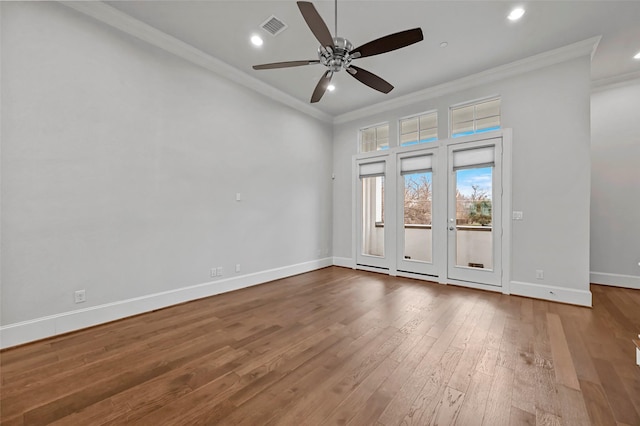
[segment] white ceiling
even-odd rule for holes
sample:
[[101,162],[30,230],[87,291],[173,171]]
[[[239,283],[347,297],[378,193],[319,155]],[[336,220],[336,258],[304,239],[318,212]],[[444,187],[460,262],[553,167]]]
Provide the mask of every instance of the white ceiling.
[[[603,35],[592,62],[592,79],[601,81],[623,75],[640,76],[640,61],[632,58],[640,49],[640,1],[538,1],[519,2],[497,1],[385,1],[338,0],[338,35],[347,38],[356,46],[390,33],[416,27],[422,28],[426,40],[406,48],[385,54],[356,60],[354,64],[373,72],[393,84],[396,88],[386,96],[363,85],[343,71],[334,76],[336,91],[326,94],[316,106],[319,110],[334,116],[469,75],[589,38]],[[306,25],[294,1],[113,1],[108,4],[129,15],[181,40],[294,97],[307,102],[324,69],[321,65],[258,71],[250,67],[255,64],[293,60],[316,59],[318,43]],[[272,14],[290,26],[275,38],[258,27]],[[334,28],[334,1],[316,0],[314,4],[332,32]],[[505,18],[515,5],[523,5],[527,12],[519,22],[510,22]],[[260,34],[266,43],[260,48],[255,48],[249,41],[251,34]],[[448,48],[439,47],[442,41],[448,42]]]

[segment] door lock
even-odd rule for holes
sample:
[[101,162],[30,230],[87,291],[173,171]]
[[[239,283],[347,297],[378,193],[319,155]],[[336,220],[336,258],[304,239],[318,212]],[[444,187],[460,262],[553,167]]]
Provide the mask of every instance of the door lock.
[[451,231],[452,231],[456,228],[454,226],[450,226],[449,229]]

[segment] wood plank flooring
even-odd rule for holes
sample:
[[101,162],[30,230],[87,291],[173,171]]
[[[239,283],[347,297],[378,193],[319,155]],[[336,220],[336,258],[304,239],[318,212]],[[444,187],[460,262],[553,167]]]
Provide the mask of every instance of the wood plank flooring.
[[3,425],[199,424],[234,425],[568,425],[640,425],[640,368],[635,363],[634,339],[640,331],[640,291],[592,285],[593,309],[332,267],[227,294],[211,297],[0,352],[0,419]]

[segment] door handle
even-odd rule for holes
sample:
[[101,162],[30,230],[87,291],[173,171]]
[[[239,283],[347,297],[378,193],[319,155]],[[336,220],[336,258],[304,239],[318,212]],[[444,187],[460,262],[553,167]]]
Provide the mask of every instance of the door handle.
[[449,229],[451,231],[455,230],[455,227],[454,226],[450,226]]

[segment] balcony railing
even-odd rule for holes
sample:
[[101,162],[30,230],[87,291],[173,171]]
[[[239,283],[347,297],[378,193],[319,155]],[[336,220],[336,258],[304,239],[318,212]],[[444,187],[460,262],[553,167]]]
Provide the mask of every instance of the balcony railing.
[[[488,270],[493,268],[493,253],[492,226],[456,225],[456,265],[468,267],[480,267]],[[432,262],[432,225],[416,224],[405,224],[405,243],[404,254],[405,259]],[[372,231],[376,236],[370,240],[376,242],[375,247],[370,247],[370,254],[382,253],[384,223],[377,223]]]

